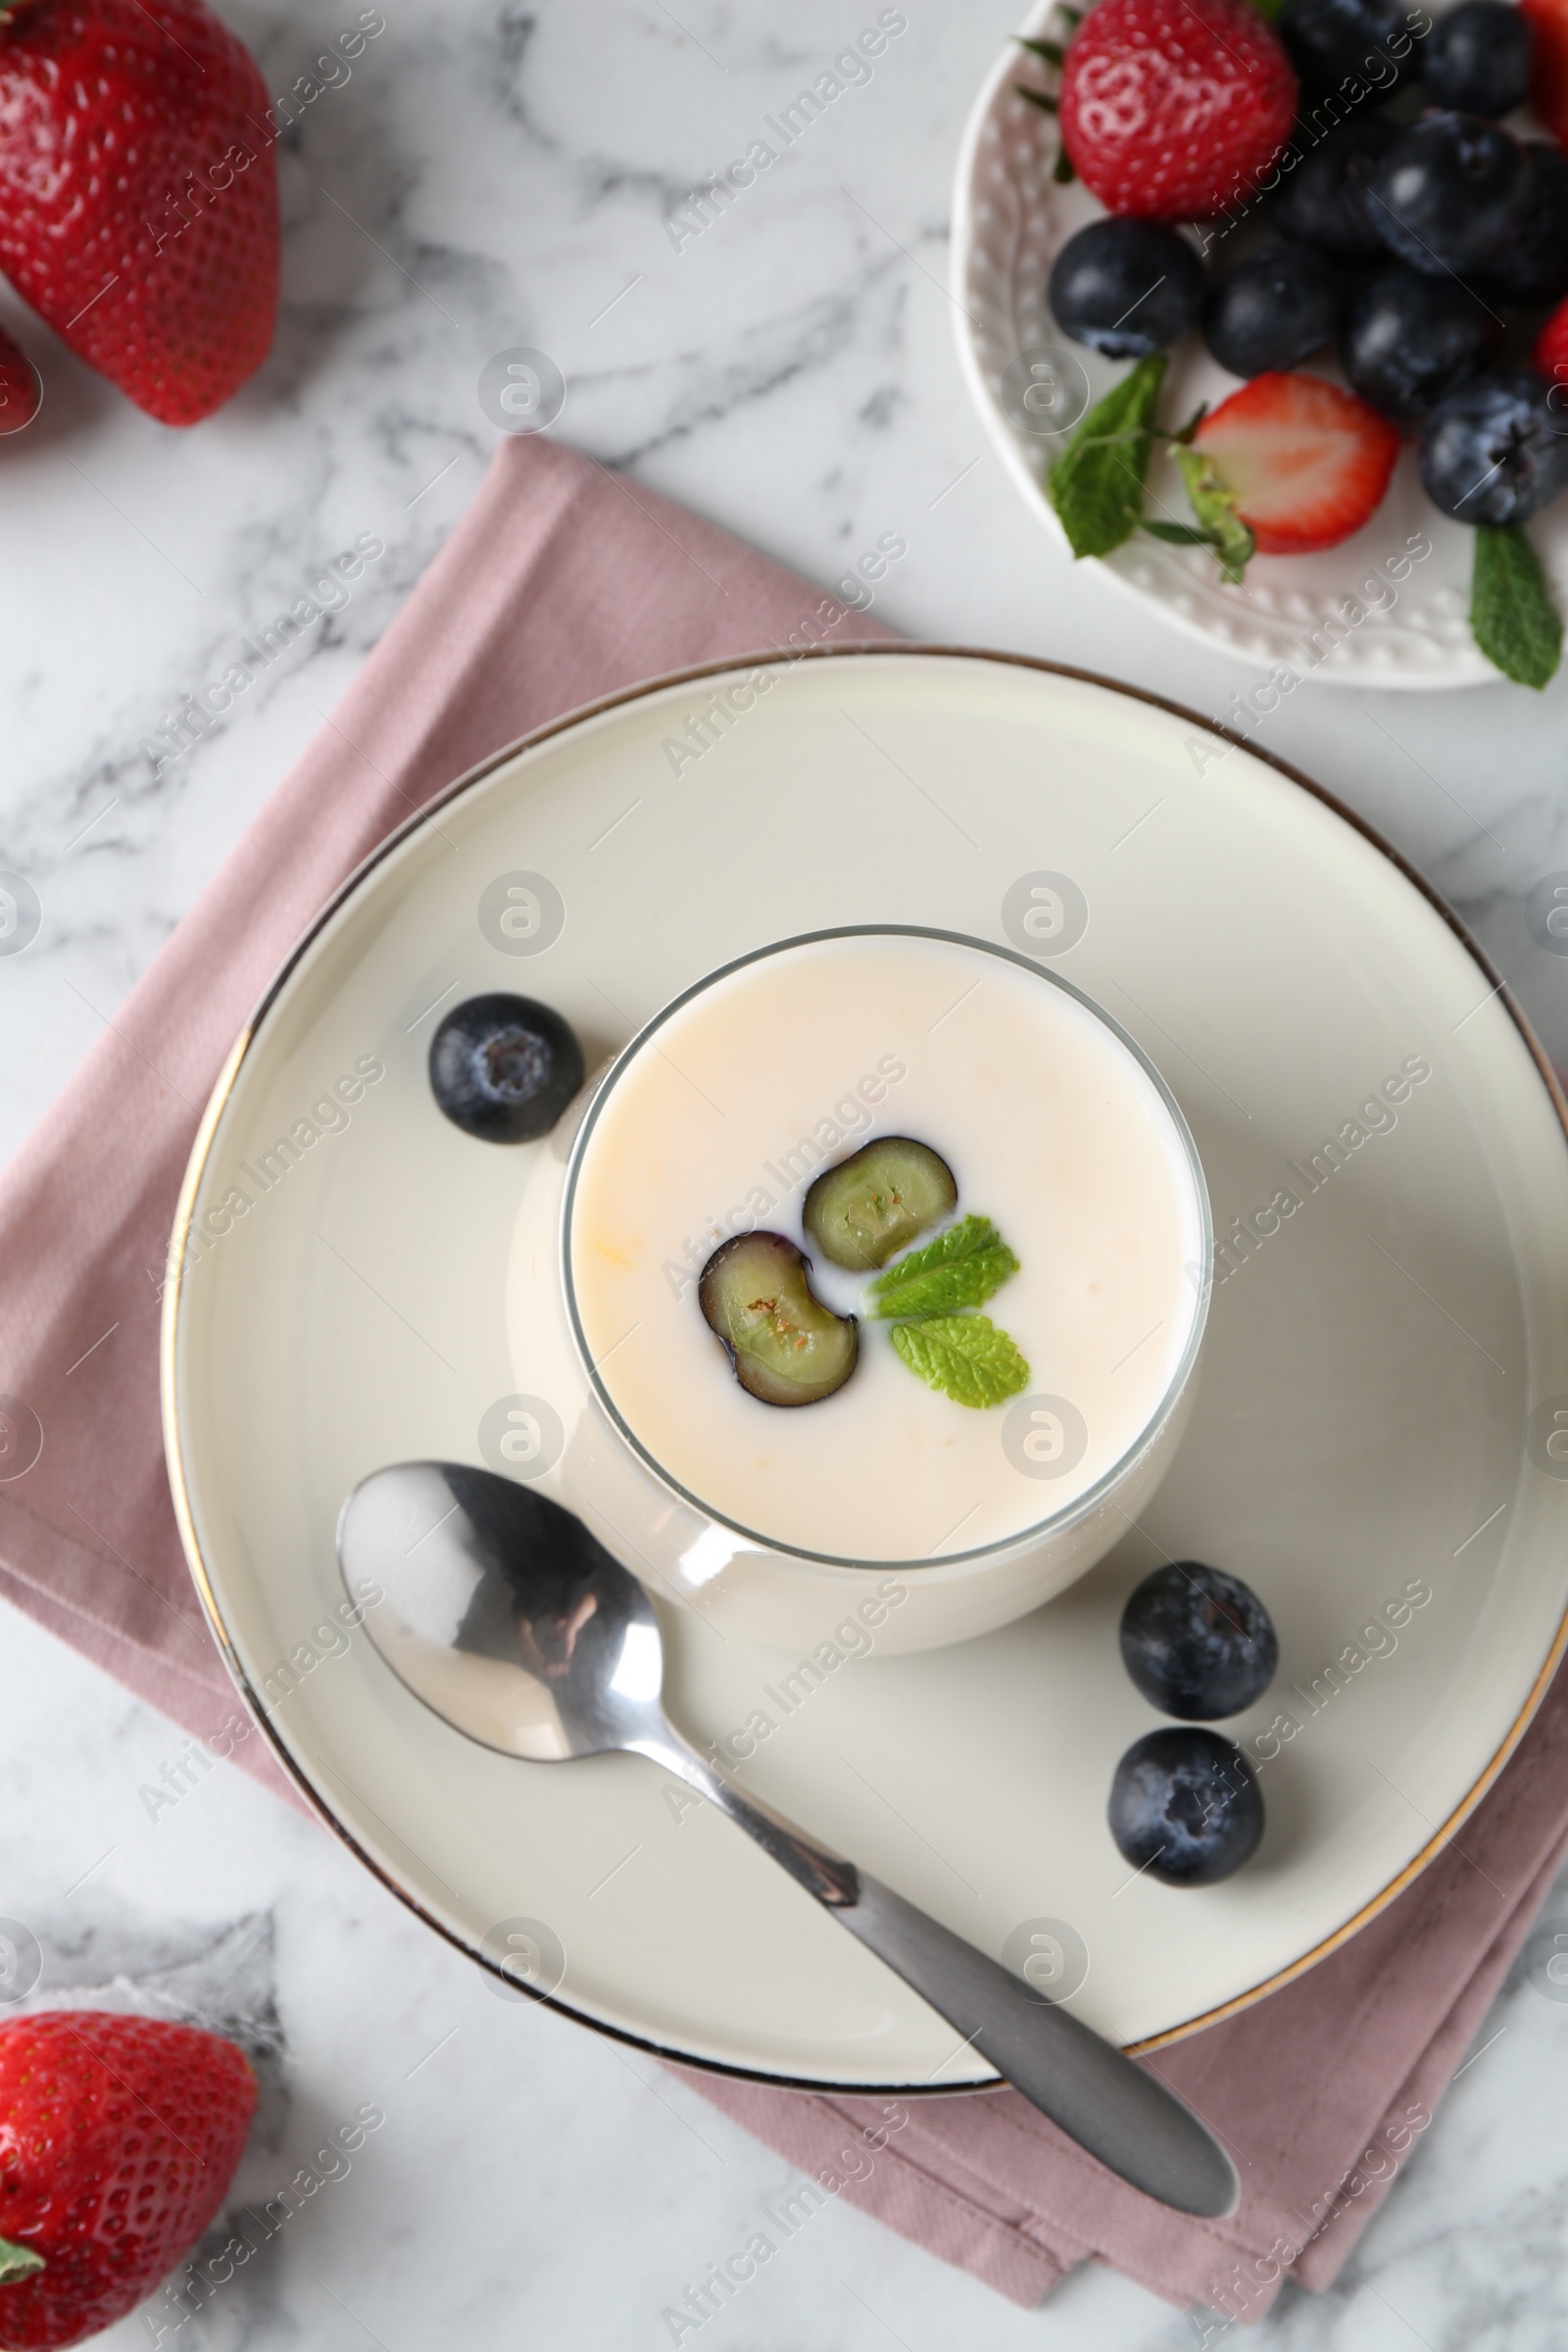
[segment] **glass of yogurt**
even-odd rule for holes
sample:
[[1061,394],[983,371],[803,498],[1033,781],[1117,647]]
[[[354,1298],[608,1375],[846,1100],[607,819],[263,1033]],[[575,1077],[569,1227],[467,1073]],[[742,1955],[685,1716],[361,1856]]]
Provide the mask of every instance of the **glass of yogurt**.
[[[766,1642],[808,1643],[873,1592],[883,1599],[882,1648],[927,1647],[991,1630],[1052,1597],[1116,1542],[1168,1466],[1192,1396],[1210,1286],[1212,1244],[1207,1191],[1188,1124],[1156,1069],[1107,1015],[1053,971],[987,942],[913,927],[866,926],[782,941],[715,972],[667,1005],[621,1053],[592,1092],[565,1157],[543,1153],[513,1256],[511,1321],[519,1380],[558,1401],[564,1444],[550,1483],[634,1571],[728,1629]],[[911,1369],[879,1308],[878,1269],[831,1264],[811,1236],[810,1187],[877,1139],[912,1139],[951,1169],[956,1197],[909,1245],[918,1250],[966,1216],[989,1219],[1018,1265],[976,1308],[1013,1343],[1011,1391],[989,1404],[964,1404]],[[811,1298],[855,1328],[854,1371],[832,1393],[807,1404],[774,1405],[748,1392],[699,1302],[703,1272],[715,1252],[747,1233],[775,1234],[802,1253]]]

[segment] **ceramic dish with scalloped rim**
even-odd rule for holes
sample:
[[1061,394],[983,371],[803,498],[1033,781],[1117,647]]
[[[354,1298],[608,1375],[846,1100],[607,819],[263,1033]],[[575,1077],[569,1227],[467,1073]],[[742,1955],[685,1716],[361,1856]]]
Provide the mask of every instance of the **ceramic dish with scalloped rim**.
[[[1467,620],[1473,532],[1440,514],[1421,489],[1412,444],[1405,444],[1383,505],[1361,531],[1338,547],[1310,556],[1254,558],[1241,585],[1225,584],[1208,550],[1171,546],[1140,532],[1102,562],[1113,579],[1188,635],[1264,668],[1280,665],[1326,683],[1363,688],[1429,689],[1500,682],[1498,672],[1475,645]],[[1045,350],[1064,357],[1073,407],[1081,414],[1083,370],[1091,399],[1099,399],[1126,369],[1063,336],[1046,301],[1051,265],[1066,238],[1104,210],[1080,183],[1058,184],[1052,176],[1059,141],[1055,121],[1015,93],[1014,82],[1040,79],[1027,54],[1009,42],[979,93],[961,142],[955,194],[951,279],[961,367],[984,422],[1022,497],[1059,541],[1063,538],[1041,478],[1064,440],[1022,429],[1004,388],[1004,371],[1021,356]],[[1187,417],[1201,400],[1214,405],[1239,387],[1194,333],[1175,348],[1162,398],[1162,418]],[[1563,606],[1568,607],[1568,499],[1535,518],[1530,532]],[[1180,477],[1162,453],[1151,468],[1149,514],[1192,520]],[[1055,0],[1042,0],[1022,24],[1025,35],[1043,34],[1055,13]],[[1424,537],[1432,553],[1409,564],[1407,547]],[[1335,364],[1311,364],[1343,383]]]
[[[1080,2014],[1126,2044],[1180,2035],[1308,1965],[1395,1895],[1466,1815],[1517,1740],[1565,1638],[1568,1480],[1526,1450],[1531,1409],[1568,1408],[1568,1161],[1559,1100],[1506,996],[1462,932],[1390,854],[1302,781],[1162,704],[1018,659],[887,646],[763,666],[772,683],[677,779],[663,743],[747,667],[656,684],[559,724],[490,761],[384,845],[320,916],[235,1048],[199,1136],[180,1208],[165,1320],[166,1433],[183,1541],[217,1635],[285,1762],[358,1853],[432,1925],[494,1967],[518,1936],[554,1958],[543,1989],[583,2022],[702,2064],[786,2081],[931,2089],[989,2080],[975,2054],[734,1829],[635,1756],[530,1766],[467,1741],[410,1693],[364,1636],[344,1642],[333,1531],[342,1498],[372,1469],[416,1456],[483,1463],[495,1415],[522,1388],[507,1287],[531,1160],[561,1140],[501,1150],[464,1135],[433,1106],[424,1064],[438,1007],[497,987],[543,997],[572,1021],[593,1065],[702,976],[801,930],[906,922],[1018,947],[1017,885],[1066,874],[1085,908],[1054,967],[1112,1014],[1161,1070],[1195,1134],[1224,1251],[1192,1419],[1164,1484],[1102,1564],[1034,1615],[953,1647],[895,1657],[835,1611],[812,1651],[766,1649],[662,1598],[670,1713],[705,1747],[767,1716],[743,1783],[1009,1965],[1081,1950]],[[1130,1874],[1104,1825],[1116,1758],[1157,1721],[1121,1668],[1116,1624],[1130,1587],[1163,1557],[1201,1557],[1249,1578],[1273,1610],[1283,1652],[1276,1687],[1226,1729],[1260,1758],[1269,1828],[1256,1858],[1223,1886],[1181,1891]],[[514,955],[493,911],[521,875],[556,914]],[[1194,776],[1195,734],[1216,753]]]

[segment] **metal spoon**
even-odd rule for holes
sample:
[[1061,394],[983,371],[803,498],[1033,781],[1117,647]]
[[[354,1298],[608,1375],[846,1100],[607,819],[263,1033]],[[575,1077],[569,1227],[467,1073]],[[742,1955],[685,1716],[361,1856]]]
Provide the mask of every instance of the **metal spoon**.
[[1240,2191],[1230,2158],[1192,2113],[1149,2074],[1064,2009],[715,1772],[669,1724],[662,1709],[661,1631],[644,1590],[576,1517],[523,1486],[479,1469],[419,1461],[385,1468],[359,1484],[342,1507],[336,1543],[349,1589],[372,1577],[387,1595],[364,1619],[374,1644],[408,1688],[461,1733],[501,1751],[543,1763],[624,1749],[651,1758],[714,1803],[936,2010],[1035,2106],[1096,2158],[1144,2192],[1180,2211],[1210,2218],[1232,2213]]

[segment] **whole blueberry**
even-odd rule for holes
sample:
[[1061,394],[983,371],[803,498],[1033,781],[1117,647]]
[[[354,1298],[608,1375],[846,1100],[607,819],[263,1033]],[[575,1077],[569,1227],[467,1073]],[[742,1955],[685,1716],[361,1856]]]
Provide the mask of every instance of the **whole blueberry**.
[[1138,1870],[1174,1886],[1210,1886],[1234,1874],[1256,1850],[1264,1825],[1263,1801],[1252,1767],[1235,1744],[1216,1734],[1194,1726],[1172,1726],[1147,1735],[1126,1751],[1115,1770],[1107,1812],[1112,1837],[1125,1859]]
[[1357,82],[1372,103],[1382,103],[1412,71],[1415,56],[1404,0],[1285,0],[1276,26],[1307,91],[1331,89],[1349,99]]
[[[1371,184],[1376,166],[1396,135],[1396,127],[1380,115],[1363,115],[1338,126],[1300,157],[1287,178],[1274,209],[1275,223],[1286,236],[1320,249],[1345,265],[1363,266],[1378,263],[1387,254],[1372,211]],[[1298,127],[1293,148],[1301,149],[1306,137],[1305,125]]]
[[1338,269],[1324,255],[1304,244],[1278,242],[1259,249],[1235,266],[1210,291],[1204,312],[1203,332],[1209,350],[1220,365],[1239,376],[1250,377],[1271,369],[1290,370],[1335,337],[1343,305],[1343,288]]
[[1050,274],[1049,301],[1057,324],[1069,337],[1113,359],[1140,359],[1174,342],[1198,322],[1204,294],[1204,274],[1197,253],[1172,228],[1133,218],[1103,218],[1077,231],[1060,250]]
[[1568,416],[1551,404],[1557,388],[1532,370],[1503,369],[1472,378],[1434,409],[1422,432],[1419,453],[1420,476],[1429,495],[1443,513],[1464,523],[1499,527],[1525,520],[1568,489]]
[[1437,107],[1501,118],[1523,104],[1530,88],[1531,27],[1522,10],[1505,0],[1459,0],[1461,4],[1439,16],[1423,46],[1423,70],[1428,99]]
[[576,1037],[563,1017],[548,1005],[520,997],[497,992],[467,1000],[446,1015],[435,1032],[428,1057],[429,1080],[436,1103],[448,1118],[469,1135],[509,1145],[531,1140],[548,1133],[583,1081],[584,1058]]
[[1532,176],[1521,145],[1499,126],[1475,115],[1432,112],[1398,134],[1376,168],[1372,189],[1374,216],[1385,243],[1396,258],[1429,274],[1485,273],[1494,267],[1525,224]]
[[1527,305],[1553,305],[1568,293],[1568,155],[1554,145],[1528,141],[1523,148],[1528,172],[1525,217],[1522,228],[1488,270],[1486,287],[1506,301]]
[[1493,312],[1454,277],[1435,278],[1398,265],[1386,270],[1356,295],[1350,308],[1341,345],[1341,360],[1351,387],[1372,405],[1397,419],[1416,419],[1488,364],[1500,343],[1503,327]]
[[1239,1579],[1198,1561],[1180,1561],[1153,1571],[1135,1588],[1125,1606],[1120,1625],[1120,1651],[1129,1675],[1145,1698],[1165,1713],[1190,1721],[1209,1721],[1235,1714],[1253,1703],[1267,1688],[1278,1667],[1278,1642],[1268,1611],[1254,1592]]

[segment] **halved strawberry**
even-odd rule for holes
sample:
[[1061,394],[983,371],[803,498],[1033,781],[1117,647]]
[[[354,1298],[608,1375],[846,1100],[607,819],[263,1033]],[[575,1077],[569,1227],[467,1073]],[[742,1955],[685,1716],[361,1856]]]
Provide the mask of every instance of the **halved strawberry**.
[[1334,546],[1361,528],[1382,502],[1400,448],[1396,428],[1366,402],[1313,374],[1271,371],[1253,378],[1206,416],[1194,438],[1234,497],[1235,511],[1252,531],[1260,554],[1302,554]]

